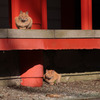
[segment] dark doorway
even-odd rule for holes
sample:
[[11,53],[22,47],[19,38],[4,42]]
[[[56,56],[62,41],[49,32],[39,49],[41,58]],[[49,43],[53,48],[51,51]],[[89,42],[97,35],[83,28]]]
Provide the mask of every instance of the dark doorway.
[[100,0],[92,0],[93,12],[93,29],[100,29]]
[[81,6],[80,0],[61,0],[61,22],[62,26],[61,24],[62,28],[63,29],[81,29],[81,9],[80,4]]

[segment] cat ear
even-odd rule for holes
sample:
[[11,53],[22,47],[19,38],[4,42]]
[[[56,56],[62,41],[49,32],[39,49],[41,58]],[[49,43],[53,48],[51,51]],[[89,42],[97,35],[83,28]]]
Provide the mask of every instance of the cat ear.
[[20,14],[22,14],[22,11],[20,11]]
[[28,11],[26,11],[27,16],[28,15]]

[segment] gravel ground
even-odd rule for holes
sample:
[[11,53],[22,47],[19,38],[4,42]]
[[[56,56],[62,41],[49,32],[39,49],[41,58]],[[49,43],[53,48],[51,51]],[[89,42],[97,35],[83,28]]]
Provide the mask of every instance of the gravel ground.
[[[33,88],[29,87],[25,87],[21,86],[11,85],[4,87],[0,87],[0,100],[100,100],[99,98],[100,96],[100,81],[98,80],[94,81],[86,81],[72,82],[60,83],[56,85],[56,84],[52,86],[44,82],[42,87],[35,87]],[[54,98],[45,96],[48,94],[56,94],[60,96],[59,98]],[[90,98],[96,98],[94,99],[88,99]],[[81,99],[82,98],[84,99]],[[99,99],[96,99],[97,98]]]

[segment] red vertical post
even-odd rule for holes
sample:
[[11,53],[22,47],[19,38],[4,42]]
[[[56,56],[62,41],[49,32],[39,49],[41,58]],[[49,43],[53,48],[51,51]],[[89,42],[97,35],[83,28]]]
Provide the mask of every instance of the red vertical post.
[[81,0],[81,29],[86,30],[92,30],[92,0]]
[[92,29],[92,0],[89,0],[89,29]]
[[42,10],[42,29],[47,29],[47,0],[41,0],[42,4],[41,2],[42,6],[41,4]]

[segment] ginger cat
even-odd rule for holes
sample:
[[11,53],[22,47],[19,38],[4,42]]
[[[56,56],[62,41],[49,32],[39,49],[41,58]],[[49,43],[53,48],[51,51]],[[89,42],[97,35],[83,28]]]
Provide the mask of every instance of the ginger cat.
[[28,12],[23,12],[21,10],[19,16],[15,18],[15,22],[18,29],[29,29],[33,26],[32,25],[33,22],[31,17],[29,17]]
[[56,72],[57,71],[51,70],[46,70],[46,73],[45,73],[43,78],[45,78],[43,79],[51,85],[54,85],[55,83],[59,83],[61,78],[61,75]]

